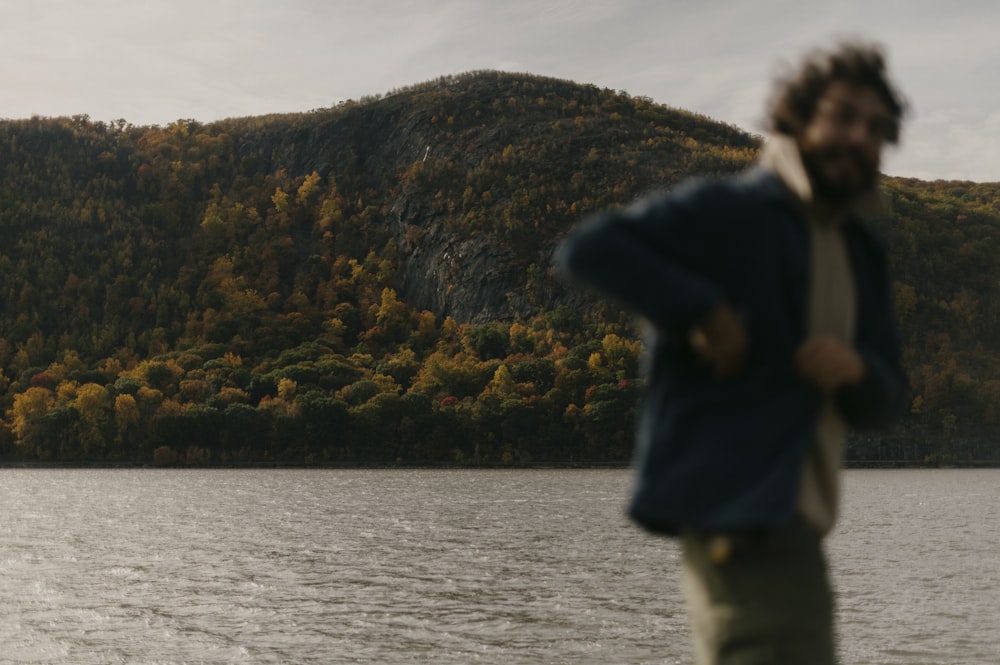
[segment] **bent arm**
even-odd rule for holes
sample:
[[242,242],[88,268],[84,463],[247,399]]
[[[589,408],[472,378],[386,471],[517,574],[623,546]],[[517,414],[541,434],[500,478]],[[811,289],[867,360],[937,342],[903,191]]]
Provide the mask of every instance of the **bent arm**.
[[558,247],[554,260],[557,267],[572,278],[595,289],[662,329],[687,328],[701,320],[717,305],[724,302],[724,293],[715,285],[696,271],[707,244],[704,219],[693,214],[695,192],[681,192],[670,196],[662,194],[639,200],[627,208],[597,214],[583,220]]

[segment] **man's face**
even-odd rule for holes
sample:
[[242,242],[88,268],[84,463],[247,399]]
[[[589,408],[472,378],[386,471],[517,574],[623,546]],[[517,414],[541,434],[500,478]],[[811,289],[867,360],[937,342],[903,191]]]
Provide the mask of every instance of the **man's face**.
[[853,85],[843,81],[832,81],[818,101],[812,118],[803,128],[797,140],[804,164],[817,196],[831,202],[841,202],[873,187],[877,178],[882,148],[893,122],[889,109],[878,93],[871,88]]

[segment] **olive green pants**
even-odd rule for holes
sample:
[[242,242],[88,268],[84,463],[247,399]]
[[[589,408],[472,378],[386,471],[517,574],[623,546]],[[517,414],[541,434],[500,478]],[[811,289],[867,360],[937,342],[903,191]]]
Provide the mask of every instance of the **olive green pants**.
[[789,526],[720,534],[685,531],[682,535],[684,559],[684,586],[690,610],[697,665],[833,665],[835,658],[833,627],[833,602],[820,535],[800,520]]

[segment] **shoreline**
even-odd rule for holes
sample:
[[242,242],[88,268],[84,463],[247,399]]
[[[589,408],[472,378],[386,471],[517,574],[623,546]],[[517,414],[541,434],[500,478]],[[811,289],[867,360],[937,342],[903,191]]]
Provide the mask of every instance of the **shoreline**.
[[[30,461],[0,461],[0,469],[138,469],[156,469],[191,470],[204,469],[237,470],[295,469],[338,470],[566,470],[599,470],[628,469],[632,466],[629,462],[588,464],[582,463],[545,463],[520,465],[382,462],[314,464],[273,462],[256,464],[182,465],[161,465],[126,462],[84,462],[73,464]],[[846,470],[863,469],[983,469],[1000,468],[1000,460],[983,460],[936,462],[912,460],[846,460],[841,467]]]

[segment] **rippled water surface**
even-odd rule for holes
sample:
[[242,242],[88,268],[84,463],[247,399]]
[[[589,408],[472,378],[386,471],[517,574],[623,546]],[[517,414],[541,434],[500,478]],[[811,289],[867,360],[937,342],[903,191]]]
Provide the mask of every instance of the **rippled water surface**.
[[838,596],[842,659],[847,664],[1000,665],[1000,470],[855,470],[847,472],[842,521],[827,545]]
[[[678,586],[678,553],[672,542],[645,536],[621,516],[631,474],[624,470],[578,471],[0,470],[0,663],[92,664],[153,663],[591,664],[596,665],[680,664],[690,662],[686,616]],[[841,646],[844,664],[1000,664],[1000,471],[849,471],[844,520],[828,543],[839,600]]]

